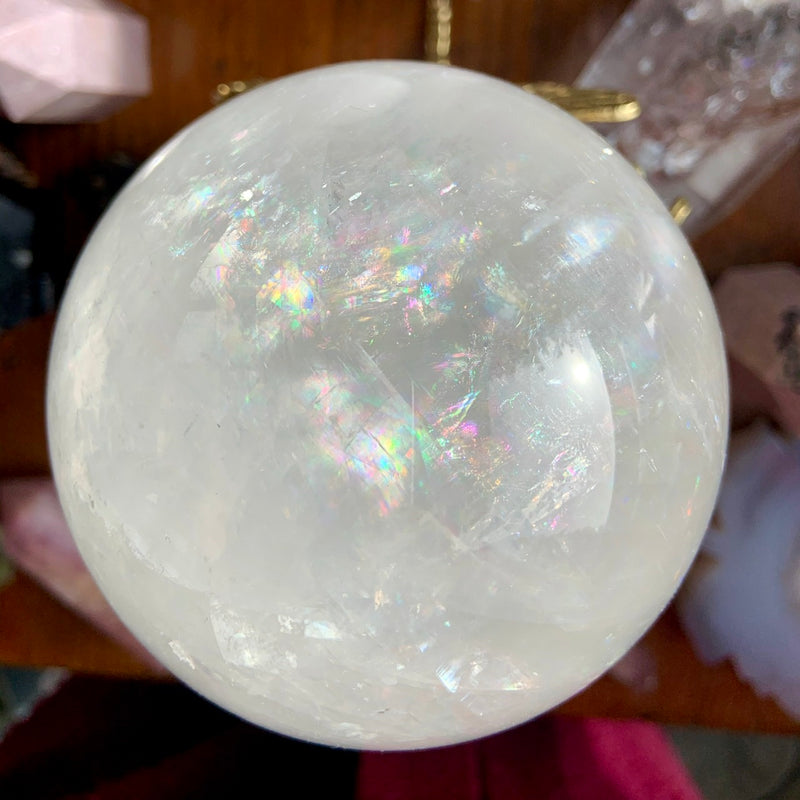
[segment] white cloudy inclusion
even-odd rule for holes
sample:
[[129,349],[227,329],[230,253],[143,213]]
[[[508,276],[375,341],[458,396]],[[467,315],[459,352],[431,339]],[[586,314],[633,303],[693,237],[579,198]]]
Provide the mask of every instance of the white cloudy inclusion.
[[85,248],[63,305],[52,354],[48,401],[50,441],[59,494],[82,553],[110,602],[142,642],[180,678],[214,701],[259,724],[304,739],[361,748],[417,748],[467,740],[522,722],[580,690],[625,652],[669,600],[696,551],[717,491],[727,427],[727,393],[720,333],[706,284],[687,244],[651,190],[605,142],[559,110],[505,83],[478,74],[426,64],[379,62],[318,69],[268,84],[197,120],[151,159],[116,199]]

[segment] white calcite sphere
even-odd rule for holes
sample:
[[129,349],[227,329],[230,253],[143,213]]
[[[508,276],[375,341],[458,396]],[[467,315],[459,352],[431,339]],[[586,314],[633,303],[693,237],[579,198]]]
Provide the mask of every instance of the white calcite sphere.
[[310,71],[268,84],[208,114],[176,136],[143,166],[107,212],[85,249],[64,302],[52,351],[48,403],[51,451],[59,493],[82,554],[110,602],[142,642],[178,676],[208,698],[261,725],[304,739],[361,748],[417,748],[467,740],[522,722],[579,691],[625,652],[668,602],[696,551],[717,491],[727,430],[727,392],[721,335],[706,285],[689,247],[652,191],[605,141],[556,108],[506,83],[467,71],[418,63],[375,62]]

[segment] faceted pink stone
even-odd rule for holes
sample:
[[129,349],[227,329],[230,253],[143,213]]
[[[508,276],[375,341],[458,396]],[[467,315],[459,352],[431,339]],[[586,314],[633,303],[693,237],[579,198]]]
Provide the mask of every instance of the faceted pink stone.
[[148,31],[146,19],[113,0],[4,0],[0,5],[0,102],[7,117],[15,122],[74,122],[101,119],[136,98],[147,95],[151,88]]
[[790,433],[800,436],[800,270],[790,263],[736,268],[728,271],[715,284],[714,294],[730,361],[734,423],[759,415],[769,416]]

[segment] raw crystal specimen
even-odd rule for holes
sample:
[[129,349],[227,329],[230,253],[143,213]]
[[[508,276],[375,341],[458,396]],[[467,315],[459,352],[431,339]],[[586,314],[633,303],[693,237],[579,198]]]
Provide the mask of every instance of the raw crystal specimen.
[[735,207],[777,164],[795,144],[800,127],[800,2],[790,0],[638,0],[620,19],[585,68],[577,84],[587,87],[609,86],[636,94],[644,111],[639,119],[603,131],[612,143],[647,173],[647,179],[668,206],[681,196],[689,200],[693,209],[685,228],[691,234],[699,233]]
[[735,419],[746,419],[756,415],[768,416],[792,434],[800,436],[800,270],[790,263],[736,268],[726,271],[714,286],[714,295],[724,335],[731,368],[733,414]]
[[760,423],[732,438],[731,449],[714,520],[703,543],[701,557],[681,591],[678,606],[684,625],[699,655],[710,664],[730,657],[742,678],[751,683],[759,693],[772,695],[787,711],[800,719],[800,677],[797,666],[800,661],[800,539],[797,522],[800,517],[800,442],[786,440]]
[[150,93],[150,77],[148,27],[145,19],[114,0],[4,0],[0,5],[0,104],[8,118],[15,122],[73,122],[98,119],[107,116],[132,100]]
[[195,689],[251,720],[291,735],[340,745],[383,749],[440,745],[488,734],[543,712],[584,686],[623,654],[665,606],[694,555],[713,507],[727,436],[727,390],[721,337],[709,291],[689,247],[658,199],[625,160],[582,124],[524,90],[479,74],[428,64],[379,62],[318,69],[271,83],[231,101],[184,130],[142,167],[108,210],[85,250],[65,297],[52,351],[48,406],[51,451],[59,494],[83,555],[114,608],[153,653]]

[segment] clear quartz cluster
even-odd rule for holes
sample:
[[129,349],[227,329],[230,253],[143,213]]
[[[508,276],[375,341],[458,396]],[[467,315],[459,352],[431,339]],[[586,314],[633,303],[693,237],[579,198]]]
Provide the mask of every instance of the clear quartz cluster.
[[281,79],[232,101],[185,129],[144,165],[108,211],[84,251],[62,308],[52,353],[48,397],[50,443],[58,491],[82,554],[115,609],[153,654],[196,690],[250,720],[297,737],[350,747],[410,749],[467,740],[525,721],[584,687],[626,651],[668,601],[696,551],[716,497],[727,427],[727,391],[720,331],[704,279],[685,240],[653,192],[605,141],[561,111],[513,86],[475,73],[426,64],[380,62],[336,66]]
[[640,119],[604,131],[611,143],[646,172],[649,182],[669,206],[679,197],[686,197],[694,208],[686,229],[695,234],[710,226],[755,187],[794,145],[800,132],[800,2],[796,0],[637,0],[617,23],[587,65],[578,81],[584,87],[608,86],[633,92],[644,109]]

